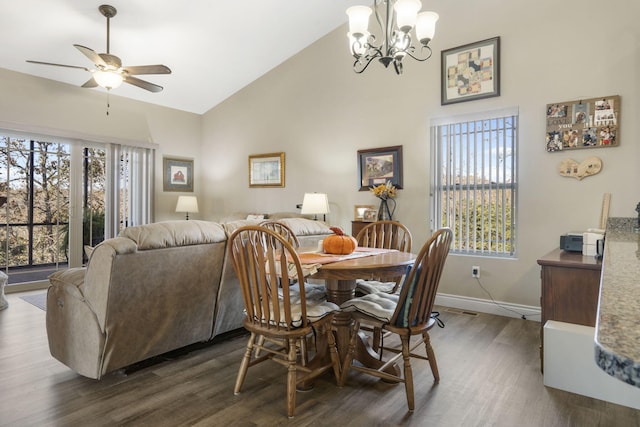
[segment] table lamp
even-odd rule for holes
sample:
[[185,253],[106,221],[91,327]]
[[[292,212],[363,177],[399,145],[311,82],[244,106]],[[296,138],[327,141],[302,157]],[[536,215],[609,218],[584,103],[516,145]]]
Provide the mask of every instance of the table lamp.
[[316,221],[317,219],[317,214],[323,214],[323,221],[326,221],[326,214],[330,213],[329,204],[327,194],[323,193],[305,193],[301,210],[301,214],[313,214]]
[[189,220],[189,213],[198,213],[198,208],[197,197],[193,196],[179,196],[176,207],[175,212],[186,212],[186,220]]

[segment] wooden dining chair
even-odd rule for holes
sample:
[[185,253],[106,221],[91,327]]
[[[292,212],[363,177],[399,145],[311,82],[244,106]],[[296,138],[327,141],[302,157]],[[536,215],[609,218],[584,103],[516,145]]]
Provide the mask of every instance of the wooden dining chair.
[[[297,291],[290,290],[290,282],[304,277],[303,268],[294,247],[279,233],[262,226],[244,226],[233,232],[229,239],[229,251],[240,283],[246,314],[244,326],[250,333],[233,392],[239,394],[249,368],[269,359],[287,367],[287,416],[294,417],[296,386],[310,380],[332,368],[337,382],[341,373],[332,327],[333,313],[339,310],[338,305],[325,301],[307,301],[304,286]],[[305,347],[304,343],[309,333],[316,336],[316,352],[314,360],[307,361],[305,352],[297,350]],[[253,350],[260,349],[259,354]]]
[[[357,234],[356,238],[359,247],[363,247],[385,249],[393,249],[405,252],[411,252],[412,237],[408,228],[398,221],[384,220],[370,223],[366,226]],[[402,279],[402,275],[398,277],[381,277],[373,279],[360,279],[356,280],[356,295],[361,295],[378,292],[396,293]]]
[[[293,230],[285,224],[274,220],[266,220],[258,224],[261,226],[271,229],[281,235],[296,249],[300,247],[299,241]],[[326,300],[326,289],[324,283],[313,283],[303,282],[305,287],[307,299],[320,300]],[[296,289],[298,285],[292,283],[292,286]]]
[[[292,229],[284,223],[273,220],[264,220],[258,224],[258,225],[269,229],[279,234],[287,240],[295,250],[300,247],[299,240]],[[326,300],[326,288],[324,284],[308,283],[303,281],[305,289],[306,299],[318,301]],[[290,288],[298,292],[299,284],[297,279],[290,282]],[[299,349],[304,356],[302,357],[306,357],[307,353],[306,343],[303,341],[298,344],[303,346]],[[260,350],[258,346],[255,350],[256,357],[260,355]],[[264,343],[264,337],[262,337],[258,344]]]
[[[413,378],[411,358],[416,358],[428,360],[435,382],[438,383],[440,379],[434,351],[430,340],[429,331],[436,323],[436,319],[432,317],[432,311],[440,279],[452,240],[452,231],[448,227],[437,231],[424,245],[418,254],[414,264],[403,283],[399,294],[376,293],[354,298],[340,305],[343,310],[351,311],[354,319],[354,329],[347,356],[344,361],[340,384],[343,385],[350,369],[363,372],[394,382],[404,382],[409,410],[413,411],[415,406]],[[398,335],[401,341],[401,348],[381,346],[379,351],[383,364],[377,369],[352,364],[357,333],[361,324],[366,324]],[[394,366],[401,357],[403,361],[403,369],[396,375],[388,368]],[[423,342],[425,346],[427,357],[414,352]],[[410,341],[413,335],[420,335],[421,339],[412,345]],[[394,357],[384,360],[384,351],[395,353]]]
[[299,241],[297,237],[291,228],[285,224],[277,221],[271,220],[266,220],[259,223],[259,225],[270,229],[278,233],[284,237],[294,248],[298,248],[300,245]]

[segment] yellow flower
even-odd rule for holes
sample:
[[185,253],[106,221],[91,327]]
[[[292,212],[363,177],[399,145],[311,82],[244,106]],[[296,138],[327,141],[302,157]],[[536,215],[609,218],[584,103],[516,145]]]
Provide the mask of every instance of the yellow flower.
[[387,181],[386,184],[381,184],[373,187],[369,190],[377,197],[385,200],[391,198],[395,198],[397,190],[395,186],[390,182],[392,181]]

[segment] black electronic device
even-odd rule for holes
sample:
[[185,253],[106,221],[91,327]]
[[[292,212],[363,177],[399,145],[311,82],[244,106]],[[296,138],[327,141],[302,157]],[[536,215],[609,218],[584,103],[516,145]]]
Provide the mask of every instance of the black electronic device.
[[583,252],[583,233],[567,233],[560,236],[560,248],[566,251],[579,252]]

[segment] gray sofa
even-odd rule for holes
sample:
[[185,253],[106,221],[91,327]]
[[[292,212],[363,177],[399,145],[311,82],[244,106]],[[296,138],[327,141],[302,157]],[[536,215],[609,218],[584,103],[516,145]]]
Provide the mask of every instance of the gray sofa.
[[[102,242],[93,249],[86,267],[60,271],[51,275],[47,299],[46,325],[50,350],[53,357],[83,376],[99,379],[106,373],[191,344],[208,341],[220,334],[242,327],[243,305],[236,277],[226,251],[228,235],[242,224],[235,221],[223,224],[194,220],[164,222],[127,228],[120,233],[119,237]],[[312,245],[331,232],[325,224],[298,218],[291,224],[306,243]]]

